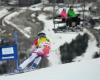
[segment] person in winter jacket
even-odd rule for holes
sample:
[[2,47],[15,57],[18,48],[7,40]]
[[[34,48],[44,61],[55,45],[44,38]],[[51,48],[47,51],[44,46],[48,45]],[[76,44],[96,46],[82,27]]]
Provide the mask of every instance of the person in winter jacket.
[[79,19],[77,14],[75,12],[72,6],[71,5],[68,11],[68,18],[69,16],[68,21],[69,27],[75,27],[77,24],[78,19]]
[[37,66],[40,62],[43,57],[47,57],[50,51],[50,42],[48,38],[47,38],[45,33],[39,33],[37,37],[34,39],[31,50],[31,56],[27,59],[19,66],[22,70],[28,66],[28,64],[30,64],[33,60],[34,65],[33,63],[33,68],[36,68]]
[[66,9],[63,9],[60,14],[60,16],[62,19],[62,21],[66,21],[68,17],[68,15],[66,11]]
[[77,15],[74,10],[72,6],[71,5],[68,11],[68,16],[71,18],[78,16]]

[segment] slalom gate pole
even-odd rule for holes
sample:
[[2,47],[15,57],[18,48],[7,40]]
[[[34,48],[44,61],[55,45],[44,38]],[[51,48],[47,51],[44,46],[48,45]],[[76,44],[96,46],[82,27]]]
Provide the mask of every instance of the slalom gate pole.
[[14,36],[14,37],[17,47],[17,53],[16,66],[16,70],[18,70],[19,64],[19,59],[18,55],[19,51],[18,52],[19,46],[18,38],[18,34],[15,30],[14,33],[13,32]]

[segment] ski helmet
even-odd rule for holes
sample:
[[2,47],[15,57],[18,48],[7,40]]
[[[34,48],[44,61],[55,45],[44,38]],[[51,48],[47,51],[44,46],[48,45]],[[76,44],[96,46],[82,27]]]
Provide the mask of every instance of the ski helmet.
[[42,32],[38,34],[38,37],[46,37],[46,34]]

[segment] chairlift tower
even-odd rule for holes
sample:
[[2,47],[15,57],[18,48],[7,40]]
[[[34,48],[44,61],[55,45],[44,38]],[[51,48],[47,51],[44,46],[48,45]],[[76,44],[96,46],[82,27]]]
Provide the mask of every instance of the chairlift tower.
[[54,29],[55,29],[54,16],[55,18],[55,12],[56,0],[54,0],[53,7],[53,17]]

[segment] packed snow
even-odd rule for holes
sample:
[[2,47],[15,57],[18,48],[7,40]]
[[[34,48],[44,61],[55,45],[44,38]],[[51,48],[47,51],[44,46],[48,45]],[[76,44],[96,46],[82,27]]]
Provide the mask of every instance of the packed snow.
[[[13,75],[6,75],[0,76],[0,80],[67,80],[65,79],[72,80],[100,80],[100,59],[98,59],[92,60],[92,57],[97,50],[98,52],[98,48],[96,46],[96,41],[94,37],[90,32],[86,30],[82,32],[73,32],[57,33],[56,34],[52,31],[53,27],[54,29],[53,20],[47,20],[47,16],[45,14],[41,13],[38,17],[39,20],[43,21],[45,25],[43,26],[45,27],[43,31],[41,31],[46,33],[48,38],[50,39],[51,43],[51,50],[50,54],[48,58],[50,62],[51,65],[56,65],[50,67],[37,70],[25,73]],[[81,56],[79,59],[78,56],[75,60],[75,61],[79,60],[83,60],[80,62],[76,62],[70,63],[59,65],[57,64],[61,64],[60,58],[60,54],[59,47],[65,43],[65,42],[69,43],[73,40],[71,39],[75,39],[78,34],[79,34],[83,35],[86,31],[89,34],[90,38],[88,45],[88,47],[85,53],[84,52],[84,57]],[[36,7],[32,6],[29,9],[36,11],[37,10],[41,10],[41,7],[35,6]],[[48,8],[45,8],[45,10],[49,10],[54,9],[50,7],[46,7]],[[25,31],[24,33],[20,28],[16,28],[18,29],[25,35],[26,35]],[[29,29],[30,31],[30,28]]]
[[5,24],[3,23],[5,22],[10,25],[17,29],[18,30],[23,34],[24,34],[25,37],[30,38],[30,35],[27,33],[28,32],[22,29],[12,22],[11,23],[10,19],[16,16],[25,11],[25,9],[23,9],[18,12],[16,11],[9,15],[4,18],[2,23],[4,27]]
[[75,58],[73,61],[78,61],[89,60],[93,59],[94,54],[99,51],[99,49],[96,44],[97,44],[97,42],[93,34],[90,33],[92,32],[90,32],[85,29],[85,32],[88,33],[88,36],[89,34],[90,38],[88,42],[88,47],[85,52],[84,54],[83,52],[83,55]]
[[42,69],[29,72],[19,74],[13,75],[6,75],[0,76],[0,80],[100,80],[100,59],[97,59],[89,61],[76,62],[65,64],[57,66],[54,66],[47,68]]
[[[72,40],[73,38],[74,40],[79,33],[75,32],[72,32],[60,33],[55,34],[52,29],[54,28],[53,21],[51,20],[46,20],[46,16],[43,14],[41,14],[41,16],[40,14],[38,18],[40,18],[38,19],[44,22],[45,23],[45,27],[43,31],[41,31],[46,33],[48,38],[50,39],[51,43],[51,52],[49,56],[49,60],[52,65],[54,65],[60,63],[60,60],[59,62],[60,58],[59,54],[60,56],[58,48],[66,42],[70,43]],[[82,32],[79,34],[84,34]],[[54,52],[55,51],[57,52]]]
[[8,14],[8,10],[7,9],[3,9],[1,10],[0,11],[0,18],[1,18]]
[[100,30],[100,26],[98,26],[93,29],[95,29]]

